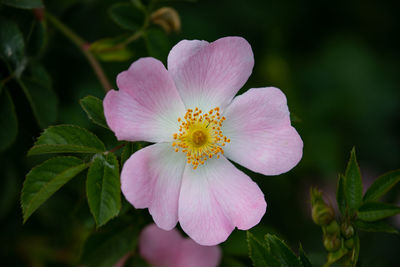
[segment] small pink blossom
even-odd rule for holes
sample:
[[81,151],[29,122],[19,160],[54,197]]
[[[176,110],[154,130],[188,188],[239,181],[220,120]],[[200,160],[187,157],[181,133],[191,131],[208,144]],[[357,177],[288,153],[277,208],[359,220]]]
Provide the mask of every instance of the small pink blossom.
[[218,266],[221,258],[221,252],[219,246],[202,246],[187,238],[183,238],[177,230],[173,229],[169,231],[165,231],[152,224],[145,228],[140,235],[139,240],[139,248],[141,256],[152,266],[173,267],[211,267]]
[[159,60],[152,58],[142,58],[133,63],[128,70],[119,74],[117,78],[118,91],[110,90],[103,101],[106,121],[119,140],[136,141],[146,141],[155,143],[136,152],[126,161],[121,173],[121,188],[126,199],[136,208],[148,208],[156,224],[164,230],[171,230],[179,221],[182,228],[193,240],[202,245],[215,245],[226,240],[235,227],[245,230],[257,225],[265,213],[267,205],[261,190],[246,174],[236,168],[230,160],[242,165],[253,171],[266,175],[277,175],[288,171],[298,163],[302,156],[303,141],[291,124],[285,95],[278,88],[268,87],[250,89],[240,96],[234,97],[250,76],[254,63],[253,51],[247,41],[239,37],[226,37],[212,42],[183,40],[173,47],[168,56],[168,71]]

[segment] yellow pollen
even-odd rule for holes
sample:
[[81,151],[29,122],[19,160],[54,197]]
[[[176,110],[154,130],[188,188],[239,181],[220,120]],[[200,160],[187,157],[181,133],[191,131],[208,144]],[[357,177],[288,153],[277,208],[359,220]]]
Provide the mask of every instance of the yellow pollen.
[[176,152],[180,151],[186,154],[187,163],[193,165],[193,169],[196,169],[199,165],[203,165],[207,159],[212,158],[215,154],[218,159],[220,154],[224,154],[224,150],[221,148],[231,141],[222,134],[221,127],[225,117],[220,117],[220,108],[217,107],[205,113],[200,109],[196,107],[195,109],[188,109],[183,118],[179,116],[178,121],[180,123],[179,132],[173,134],[174,142],[171,144]]

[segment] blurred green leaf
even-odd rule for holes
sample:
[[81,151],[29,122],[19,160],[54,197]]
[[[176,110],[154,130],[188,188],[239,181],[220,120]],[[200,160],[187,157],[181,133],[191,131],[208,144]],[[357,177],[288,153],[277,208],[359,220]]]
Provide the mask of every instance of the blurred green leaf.
[[40,21],[36,20],[33,22],[32,31],[30,37],[27,41],[27,49],[28,49],[27,53],[30,55],[36,55],[34,56],[40,55],[43,51],[47,41],[47,32],[46,25],[45,21]]
[[232,257],[229,257],[225,255],[222,258],[221,262],[219,266],[220,267],[245,267],[247,266],[238,260]]
[[108,222],[112,218],[117,216],[121,207],[120,190],[119,168],[116,156],[112,153],[108,153],[107,155],[99,154],[95,155],[88,172],[86,187],[89,206],[98,227],[103,225]]
[[337,186],[336,197],[338,207],[342,215],[345,215],[347,207],[345,196],[344,187],[344,183],[345,177],[341,174],[339,174]]
[[123,149],[121,156],[121,166],[123,166],[126,161],[127,160],[128,160],[131,155],[142,148],[143,148],[142,144],[139,142],[129,142]]
[[358,260],[359,256],[360,248],[360,242],[359,237],[357,232],[356,232],[353,238],[354,240],[354,247],[352,257],[352,262],[356,264]]
[[11,67],[13,72],[16,77],[20,77],[20,76],[25,68],[27,61],[24,55],[24,41],[23,36],[16,23],[8,19],[0,18],[0,57]]
[[104,145],[99,138],[92,133],[85,129],[74,125],[59,125],[57,126],[52,126],[45,130],[44,131],[35,143],[33,147],[28,151],[28,155],[35,155],[49,153],[95,153],[104,152],[105,148]]
[[171,45],[168,38],[166,34],[163,30],[156,28],[151,28],[146,31],[144,38],[145,38],[146,45],[149,55],[158,59],[162,60],[162,61],[166,59],[168,54],[171,47]]
[[0,3],[11,6],[17,8],[27,9],[38,8],[44,7],[43,4],[42,0],[0,0]]
[[354,223],[358,230],[369,232],[381,232],[398,234],[400,232],[395,228],[382,221],[366,222],[367,221],[357,220]]
[[299,252],[299,258],[303,267],[313,267],[313,266],[308,258],[305,253],[301,244],[300,243]]
[[256,239],[254,235],[247,231],[247,240],[249,252],[249,255],[253,263],[254,267],[262,267],[267,266],[276,267],[281,266],[281,265],[277,259],[272,256],[265,243],[265,242],[261,243],[260,241]]
[[280,262],[281,266],[288,266],[293,267],[297,266],[302,267],[301,263],[298,258],[290,248],[286,245],[284,241],[280,240],[277,236],[269,234],[268,233],[265,237],[266,243],[268,244],[271,256],[275,257]]
[[0,94],[0,151],[2,151],[9,147],[15,140],[18,130],[18,126],[17,117],[15,111],[14,105],[8,91],[4,89]]
[[353,148],[351,152],[350,158],[346,169],[344,183],[344,189],[345,197],[349,210],[350,215],[354,214],[354,213],[360,206],[362,202],[362,196],[363,190],[361,176],[359,167],[356,159],[355,148]]
[[144,23],[145,15],[141,10],[137,8],[131,3],[117,3],[112,5],[109,10],[109,14],[112,20],[118,25],[126,30],[137,31],[142,25]]
[[400,181],[400,170],[395,170],[384,174],[377,178],[374,182],[368,189],[364,196],[364,200],[365,202],[369,201],[373,201],[377,200],[389,191],[394,185]]
[[49,197],[80,172],[87,168],[87,165],[81,160],[75,157],[58,157],[52,158],[33,168],[27,175],[23,187],[21,195],[21,204],[23,212],[23,219],[25,223],[33,212],[46,201]]
[[362,205],[359,209],[357,214],[359,219],[365,221],[377,221],[400,213],[400,207],[391,204],[379,202],[367,202]]
[[114,220],[89,236],[84,245],[81,257],[81,263],[89,267],[107,267],[112,266],[120,259],[128,253],[134,250],[137,246],[138,226],[131,218],[127,218],[127,220],[122,220],[120,216],[118,220]]
[[80,100],[80,103],[83,110],[84,110],[91,121],[96,124],[107,129],[108,129],[107,123],[104,115],[103,102],[102,100],[96,97],[92,96],[86,96]]
[[125,36],[120,36],[118,37],[101,39],[96,41],[91,44],[89,49],[93,52],[93,54],[103,61],[126,61],[131,59],[135,54],[125,45],[122,43],[128,38]]
[[34,115],[39,125],[42,129],[47,127],[56,120],[57,116],[57,112],[58,100],[57,96],[51,88],[51,83],[46,82],[49,77],[42,68],[43,74],[36,70],[38,77],[34,77],[30,79],[17,79],[18,83],[23,90],[31,106]]

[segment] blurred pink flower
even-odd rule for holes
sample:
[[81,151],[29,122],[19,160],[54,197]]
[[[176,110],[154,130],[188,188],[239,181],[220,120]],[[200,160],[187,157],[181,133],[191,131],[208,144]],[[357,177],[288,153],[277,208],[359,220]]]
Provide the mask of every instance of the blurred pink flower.
[[233,98],[250,76],[254,63],[251,47],[245,39],[238,37],[226,37],[211,43],[195,40],[191,41],[183,40],[173,47],[168,56],[168,71],[159,60],[152,58],[142,58],[133,63],[128,70],[119,74],[117,78],[118,91],[110,90],[103,101],[106,121],[119,140],[153,142],[157,143],[135,152],[126,162],[121,173],[121,188],[126,199],[136,208],[148,208],[156,224],[164,230],[171,230],[179,221],[182,228],[193,240],[203,245],[214,245],[226,240],[235,227],[245,230],[257,225],[266,211],[266,203],[262,191],[248,176],[236,168],[228,159],[240,164],[255,172],[267,175],[277,175],[288,171],[298,163],[302,156],[303,141],[291,124],[285,95],[278,89],[272,87],[251,89],[242,95]]
[[169,231],[162,230],[153,224],[146,227],[142,232],[139,239],[139,248],[141,256],[152,266],[173,267],[211,267],[218,266],[221,258],[221,249],[217,246],[202,246],[187,238],[183,238],[175,228]]

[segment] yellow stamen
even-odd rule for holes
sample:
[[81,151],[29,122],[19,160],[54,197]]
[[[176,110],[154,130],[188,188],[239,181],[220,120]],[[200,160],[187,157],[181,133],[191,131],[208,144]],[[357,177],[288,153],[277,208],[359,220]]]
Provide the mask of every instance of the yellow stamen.
[[225,144],[230,142],[230,139],[223,135],[221,129],[222,123],[226,118],[224,117],[220,118],[220,108],[217,107],[207,112],[203,113],[202,110],[197,107],[193,110],[189,108],[183,118],[184,119],[178,118],[178,122],[180,123],[179,132],[173,134],[174,141],[172,144],[176,152],[181,151],[186,154],[188,164],[192,164],[195,170],[200,164],[203,165],[207,159],[212,158],[215,154],[218,159],[224,152],[222,148]]

